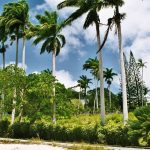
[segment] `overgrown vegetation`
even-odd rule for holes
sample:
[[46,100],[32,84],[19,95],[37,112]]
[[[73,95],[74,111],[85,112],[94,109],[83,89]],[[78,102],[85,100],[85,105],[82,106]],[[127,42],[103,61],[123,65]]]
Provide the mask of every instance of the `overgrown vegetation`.
[[[101,144],[128,146],[150,146],[150,106],[146,106],[147,100],[145,96],[149,91],[144,82],[143,77],[143,70],[145,63],[140,58],[137,63],[131,51],[130,56],[130,61],[126,60],[122,40],[121,22],[125,18],[125,14],[119,12],[119,8],[124,5],[124,0],[111,1],[107,0],[100,1],[96,0],[88,0],[84,1],[78,0],[70,1],[66,0],[57,5],[58,9],[66,7],[78,7],[65,21],[58,17],[57,11],[45,11],[44,14],[36,14],[37,23],[34,24],[29,21],[29,6],[27,0],[18,0],[20,1],[4,4],[3,10],[0,16],[0,52],[3,58],[3,66],[0,70],[0,137],[20,138],[27,139],[35,138],[46,140],[69,142],[83,142]],[[98,57],[92,58],[88,58],[83,66],[83,70],[89,70],[93,79],[85,75],[81,75],[79,79],[73,87],[67,88],[56,79],[56,57],[67,42],[64,35],[62,33],[62,29],[71,24],[72,22],[86,13],[88,13],[83,26],[84,30],[94,23],[96,32],[98,51]],[[117,95],[111,92],[111,85],[116,74],[111,67],[104,70],[102,49],[107,39],[109,31],[115,25],[118,36],[118,42],[121,71],[121,92]],[[36,73],[26,74],[25,67],[25,60],[26,40],[30,40],[33,37],[33,44],[36,45],[42,42],[41,50],[41,54],[45,52],[52,53],[52,66],[50,71],[49,69]],[[108,27],[104,36],[104,41],[100,41],[101,37],[100,24],[104,25],[99,17],[99,10],[111,7],[114,11],[113,17],[108,19]],[[5,66],[5,53],[9,43],[10,47],[16,41],[16,52],[15,65]],[[19,44],[20,39],[22,39],[22,68],[18,67],[18,61],[20,45]],[[93,80],[95,81],[93,90],[89,86]],[[104,87],[104,79],[107,84],[107,88]],[[84,148],[75,146],[74,149],[79,149]],[[85,149],[90,149],[90,147],[86,147]]]
[[21,123],[17,122],[11,126],[10,125],[9,121],[7,120],[0,122],[0,135],[1,137],[22,138],[26,139],[33,138],[39,138],[45,140],[68,142],[84,142],[98,144],[118,145],[123,146],[150,146],[150,120],[149,122],[150,116],[150,106],[148,106],[135,110],[134,114],[130,113],[130,120],[129,122],[125,127],[122,123],[122,115],[120,114],[116,114],[108,115],[107,118],[107,122],[105,126],[102,126],[98,123],[100,122],[99,117],[98,115],[92,116],[94,115],[88,116],[90,115],[82,115],[77,118],[78,117],[73,117],[70,119],[62,119],[58,120],[57,124],[55,125],[52,124],[47,122],[47,123],[43,121],[32,124],[28,122],[23,122]]

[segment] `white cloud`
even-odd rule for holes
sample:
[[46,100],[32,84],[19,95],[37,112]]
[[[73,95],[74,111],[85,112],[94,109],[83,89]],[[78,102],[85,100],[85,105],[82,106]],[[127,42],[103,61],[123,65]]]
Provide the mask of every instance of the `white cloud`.
[[[137,58],[142,58],[143,60],[148,62],[147,65],[147,69],[145,69],[144,78],[145,82],[150,89],[150,80],[149,76],[150,72],[150,49],[149,51],[150,45],[150,26],[149,28],[150,22],[149,16],[150,12],[150,4],[149,0],[143,0],[145,1],[137,0],[125,0],[125,4],[120,10],[120,12],[125,12],[126,14],[126,19],[122,21],[122,30],[123,40],[124,50],[128,53],[131,49]],[[61,56],[65,58],[68,54],[72,52],[72,48],[78,49],[77,50],[82,57],[82,49],[85,45],[86,44],[91,44],[96,43],[96,39],[95,28],[94,26],[90,26],[85,32],[83,29],[83,25],[85,18],[86,14],[80,18],[72,23],[72,26],[69,26],[64,29],[63,29],[62,33],[64,34],[66,38],[67,44],[64,48],[60,54]],[[114,52],[118,52],[118,49],[117,36],[114,35],[114,28],[113,31],[110,33],[109,38],[107,42],[107,46],[111,48]],[[57,6],[57,4],[63,1],[64,0],[55,0],[55,2],[52,0],[45,0],[44,4],[40,6],[37,6],[37,9],[45,9],[48,7],[54,10],[56,10]],[[104,9],[99,13],[100,15],[101,22],[107,24],[107,19],[113,16],[113,9]],[[69,14],[75,10],[75,8],[67,8],[59,11],[59,14],[61,18],[65,18],[69,16]],[[105,26],[101,26],[101,34],[103,35],[106,28]],[[80,39],[82,36],[82,40]],[[116,80],[116,84],[118,83]]]
[[[56,76],[56,78],[60,83],[64,84],[66,88],[68,88],[73,87],[77,85],[77,81],[73,79],[73,77],[69,72],[69,71],[64,70],[60,70],[55,72]],[[78,88],[74,89],[78,91],[79,89]]]
[[[15,61],[11,61],[5,64],[6,67],[12,64],[14,65],[15,63]],[[21,68],[22,68],[22,63],[18,63],[18,67]],[[26,64],[25,65],[25,70],[28,68]],[[3,65],[0,66],[1,68],[2,66]]]
[[40,72],[38,71],[33,71],[32,74],[40,74]]

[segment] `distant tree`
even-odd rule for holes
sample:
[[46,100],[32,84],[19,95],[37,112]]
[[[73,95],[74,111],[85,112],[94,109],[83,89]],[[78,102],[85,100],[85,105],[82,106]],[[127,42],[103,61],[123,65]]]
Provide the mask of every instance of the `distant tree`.
[[94,111],[95,109],[95,104],[98,111],[98,105],[99,107],[98,102],[98,93],[97,89],[99,77],[99,62],[97,58],[94,59],[90,58],[85,62],[85,64],[83,66],[83,70],[90,70],[90,73],[93,75],[95,83],[95,87],[96,91],[95,89],[96,94],[95,92],[94,106]]
[[[141,67],[142,77],[142,90],[144,87],[143,88],[144,84],[144,80],[143,82],[144,79],[143,78],[144,68],[147,66],[145,65],[146,63],[145,61],[144,63],[142,59],[138,59],[138,65],[140,69]],[[143,100],[143,93],[142,94],[142,98],[141,96],[142,100],[141,99],[142,102],[142,107],[144,103]],[[141,91],[143,92],[143,90]]]
[[88,76],[85,75],[80,76],[80,79],[77,81],[81,88],[85,99],[85,102],[87,102],[86,95],[87,97],[87,88],[89,88],[89,84],[93,82],[90,81],[92,80],[86,77]]
[[117,75],[118,74],[114,73],[112,67],[111,69],[107,68],[106,69],[104,72],[104,77],[106,82],[108,86],[107,89],[108,87],[109,95],[109,106],[111,110],[111,94],[110,87],[112,83],[113,79],[113,77]]
[[128,63],[126,59],[125,58],[125,62],[126,66],[125,64],[126,73],[127,79],[126,77],[127,87],[127,91],[128,101],[129,109],[136,109],[134,108],[142,106],[142,96],[144,99],[144,91],[142,77],[139,69],[140,69],[137,62],[136,61],[132,52],[130,52],[130,58]]

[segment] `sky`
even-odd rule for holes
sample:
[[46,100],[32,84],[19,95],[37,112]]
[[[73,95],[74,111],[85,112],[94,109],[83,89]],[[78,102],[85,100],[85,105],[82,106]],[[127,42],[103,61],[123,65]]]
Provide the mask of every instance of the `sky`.
[[[83,65],[88,58],[95,58],[97,49],[96,36],[95,27],[94,25],[85,30],[83,29],[83,25],[86,15],[86,14],[81,17],[72,23],[71,26],[68,26],[62,30],[62,34],[66,37],[66,43],[65,47],[61,49],[60,55],[56,57],[56,78],[68,88],[76,85],[78,80],[81,75],[86,75],[90,78],[93,78],[88,71],[83,71],[82,68]],[[126,18],[122,22],[123,48],[128,58],[131,49],[136,59],[142,58],[146,64],[147,68],[144,68],[144,80],[146,85],[150,88],[150,30],[150,0],[125,0],[125,5],[121,8],[119,12],[126,13]],[[36,46],[32,45],[32,39],[26,43],[26,70],[27,74],[35,72],[37,73],[45,69],[51,69],[52,61],[51,54],[47,54],[47,53],[40,55],[40,50],[42,43]],[[28,0],[30,8],[30,20],[33,24],[38,22],[35,18],[36,14],[43,14],[44,10],[53,11],[57,10],[59,16],[59,20],[66,19],[76,8],[66,8],[58,11],[56,7],[58,3],[62,2],[64,0]],[[113,68],[114,72],[120,74],[119,58],[118,49],[118,44],[117,37],[115,34],[115,29],[113,28],[109,36],[105,46],[103,50],[103,54],[104,68]],[[101,22],[105,24],[107,23],[107,19],[113,16],[114,9],[105,9],[99,12]],[[6,63],[9,64],[14,63],[15,59],[15,44],[14,44],[8,48],[6,55]],[[112,91],[116,93],[120,90],[120,76],[114,77],[114,78],[111,88]],[[17,1],[15,0],[0,0],[0,13],[3,9],[3,4],[10,2]],[[22,43],[20,39],[19,50],[19,63],[21,67]],[[101,40],[105,32],[106,28],[105,26],[101,26]],[[2,65],[2,56],[0,62]],[[95,87],[92,84],[91,87]]]

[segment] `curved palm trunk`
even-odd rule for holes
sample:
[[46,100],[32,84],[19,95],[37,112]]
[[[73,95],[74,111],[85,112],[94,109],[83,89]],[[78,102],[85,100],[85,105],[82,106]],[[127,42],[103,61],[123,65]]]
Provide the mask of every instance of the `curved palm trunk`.
[[[55,92],[55,83],[54,81],[53,90],[53,119],[52,117],[53,124],[56,124],[56,105]],[[54,49],[54,51],[52,53],[52,74],[55,78],[56,61],[56,49]]]
[[[103,70],[103,63],[102,50],[98,53],[99,57],[99,70],[101,70],[100,73],[100,97],[101,103],[100,101],[101,105],[101,124],[104,125],[105,123],[105,107],[104,92],[104,85]],[[96,26],[97,37],[98,49],[100,49],[100,44],[101,46],[100,39],[100,35],[99,24],[97,21]]]
[[[123,55],[124,51],[123,53],[122,42],[122,36],[121,29],[121,25],[120,21],[117,23],[118,37],[119,51],[120,59],[121,75],[122,86],[122,90],[123,104],[123,118],[124,124],[126,124],[128,120],[128,113],[127,98],[126,83],[126,77],[125,70],[124,57]],[[120,8],[116,7],[116,13],[119,14],[119,9]]]
[[[17,98],[17,94],[16,94],[17,90],[16,90],[16,87],[14,88],[14,95],[13,95],[13,106],[12,107],[14,108],[12,109],[12,118],[11,118],[11,125],[13,125],[15,120],[15,113],[16,113],[16,98]],[[18,36],[17,36],[17,38],[16,38],[16,62],[15,62],[15,67],[18,67],[18,47],[19,47],[19,39]],[[18,33],[18,32],[17,32]],[[18,35],[18,34],[17,35]]]
[[25,55],[26,43],[26,37],[24,35],[23,39],[23,43],[22,56],[22,67],[25,71]]

